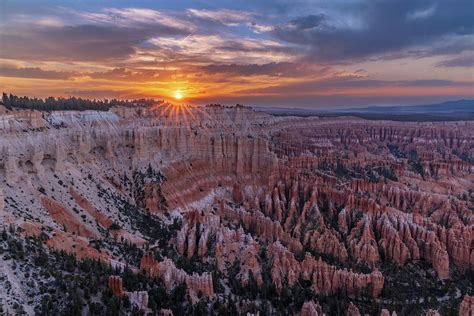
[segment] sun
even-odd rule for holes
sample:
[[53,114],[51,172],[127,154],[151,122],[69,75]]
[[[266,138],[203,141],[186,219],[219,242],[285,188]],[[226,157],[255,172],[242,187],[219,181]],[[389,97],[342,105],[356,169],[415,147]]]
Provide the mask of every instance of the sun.
[[174,93],[174,98],[177,100],[181,100],[183,98],[183,94],[182,94],[181,90],[176,90]]

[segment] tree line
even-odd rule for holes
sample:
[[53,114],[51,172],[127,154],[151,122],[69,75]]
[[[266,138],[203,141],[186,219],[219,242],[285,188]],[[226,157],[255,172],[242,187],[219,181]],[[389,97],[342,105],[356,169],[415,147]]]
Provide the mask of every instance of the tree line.
[[66,98],[62,97],[55,98],[53,97],[49,97],[45,99],[37,98],[30,98],[26,96],[22,97],[10,94],[3,93],[1,102],[7,109],[11,110],[15,108],[18,109],[31,109],[41,111],[68,110],[84,111],[85,110],[108,111],[113,106],[123,106],[127,107],[144,106],[150,106],[160,102],[153,99],[146,99],[144,98],[131,100],[105,99],[101,100],[93,99],[86,99],[74,97],[70,97]]

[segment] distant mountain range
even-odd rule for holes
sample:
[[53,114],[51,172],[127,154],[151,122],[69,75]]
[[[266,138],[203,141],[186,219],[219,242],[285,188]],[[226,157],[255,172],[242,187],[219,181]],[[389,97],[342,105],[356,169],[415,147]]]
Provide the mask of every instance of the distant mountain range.
[[280,108],[256,108],[256,110],[279,116],[320,116],[324,117],[345,116],[355,116],[370,119],[379,119],[405,121],[437,121],[470,120],[474,120],[474,100],[458,100],[434,104],[407,106],[373,106],[362,108],[349,108],[325,110],[321,109]]
[[474,112],[474,100],[458,100],[456,101],[449,101],[441,103],[424,105],[406,106],[373,106],[364,108],[333,110],[336,112],[340,111],[343,112],[381,112],[388,113],[386,112],[395,113],[427,113],[440,112],[444,113],[461,112]]

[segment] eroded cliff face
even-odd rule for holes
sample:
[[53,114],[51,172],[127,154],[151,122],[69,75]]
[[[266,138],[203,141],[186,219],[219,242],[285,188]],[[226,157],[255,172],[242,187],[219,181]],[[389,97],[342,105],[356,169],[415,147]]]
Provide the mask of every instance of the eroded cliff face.
[[146,312],[151,312],[148,308],[148,291],[138,291],[130,292],[124,291],[122,277],[118,276],[111,275],[108,279],[108,287],[114,296],[119,297],[127,296],[131,303],[136,306],[140,310]]
[[[399,123],[348,119],[276,118],[242,107],[228,108],[212,106],[204,108],[115,108],[108,112],[6,113],[0,120],[0,212],[4,226],[20,227],[22,236],[35,236],[52,251],[62,250],[82,260],[92,258],[114,268],[119,275],[111,275],[107,283],[112,294],[120,298],[126,296],[137,307],[148,312],[171,306],[157,306],[149,285],[125,292],[122,278],[133,273],[162,284],[165,292],[173,297],[183,287],[194,305],[205,300],[210,307],[216,302],[230,309],[229,294],[241,301],[237,312],[282,312],[282,308],[304,315],[334,314],[336,305],[318,303],[318,297],[342,297],[340,304],[351,316],[366,313],[386,315],[417,304],[421,312],[429,314],[449,305],[432,303],[452,300],[462,313],[468,310],[472,288],[469,278],[474,267],[473,226],[474,135],[472,123]],[[29,302],[9,296],[7,306],[12,306],[15,300],[28,307]],[[301,297],[289,299],[291,291],[304,291]],[[277,302],[288,298],[288,305],[282,306]]]
[[474,297],[466,294],[463,298],[463,299],[459,307],[459,316],[463,316],[472,315],[474,312]]

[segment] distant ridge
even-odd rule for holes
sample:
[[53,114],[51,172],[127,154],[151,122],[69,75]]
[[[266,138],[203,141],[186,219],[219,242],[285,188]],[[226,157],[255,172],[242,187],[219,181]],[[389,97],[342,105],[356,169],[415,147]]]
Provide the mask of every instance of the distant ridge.
[[357,112],[383,112],[410,113],[441,112],[445,113],[458,112],[474,112],[474,100],[457,100],[455,101],[449,101],[441,103],[423,105],[405,106],[373,106],[364,108],[348,109],[334,110],[334,112],[342,111]]
[[256,108],[256,110],[279,116],[318,116],[325,117],[348,116],[354,116],[367,119],[382,120],[411,121],[447,121],[470,120],[474,120],[474,100],[456,100],[433,104],[405,106],[373,106],[362,108],[347,108],[326,110],[320,109],[284,108],[263,108],[265,107]]

